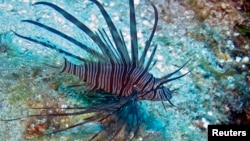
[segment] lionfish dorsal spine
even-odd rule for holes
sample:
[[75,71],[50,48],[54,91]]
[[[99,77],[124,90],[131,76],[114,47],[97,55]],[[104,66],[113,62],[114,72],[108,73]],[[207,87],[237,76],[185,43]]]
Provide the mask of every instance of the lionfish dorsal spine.
[[134,1],[132,0],[129,1],[130,13],[130,34],[131,40],[132,56],[132,65],[134,66],[138,66],[138,43],[137,34],[136,19],[135,14]]
[[[151,6],[153,7],[155,16],[154,16],[155,18],[153,28],[153,30],[152,30],[149,38],[146,42],[146,44],[142,54],[139,60],[139,64],[142,66],[143,66],[145,62],[145,58],[147,53],[150,46],[156,30],[158,22],[158,13],[157,9],[154,4],[153,5],[150,1]],[[147,63],[150,65],[151,63],[151,61]],[[152,54],[151,55],[152,57]]]
[[112,63],[116,62],[116,60],[109,56],[114,56],[113,52],[111,51],[110,50],[108,46],[103,42],[99,36],[84,24],[81,22],[76,18],[69,13],[64,10],[61,8],[51,3],[47,2],[37,2],[33,5],[40,5],[38,4],[45,5],[46,5],[52,8],[58,12],[69,21],[79,28],[80,29],[92,39],[98,46],[101,51],[102,51],[104,57],[105,55],[111,64]]
[[57,47],[55,44],[48,41],[41,40],[25,36],[19,34],[13,31],[12,31],[15,35],[23,39],[39,44],[44,46],[45,47],[52,49],[57,50],[59,53],[64,54],[68,56],[72,57],[79,60],[83,62],[89,62],[89,60],[85,58],[83,58],[68,52],[62,49]]
[[79,47],[84,50],[89,54],[90,54],[100,61],[108,61],[107,58],[108,57],[102,56],[104,55],[99,52],[89,47],[73,38],[65,34],[60,31],[48,26],[38,22],[30,20],[22,20],[22,22],[26,22],[32,24],[33,24],[40,27],[45,29],[61,37],[74,44],[78,47]]
[[109,29],[114,42],[121,58],[120,58],[123,63],[126,64],[130,64],[130,58],[128,53],[127,48],[125,44],[121,38],[121,37],[118,31],[110,17],[106,10],[104,8],[98,1],[94,0],[89,0],[91,1],[97,5],[97,6],[100,10],[107,24]]

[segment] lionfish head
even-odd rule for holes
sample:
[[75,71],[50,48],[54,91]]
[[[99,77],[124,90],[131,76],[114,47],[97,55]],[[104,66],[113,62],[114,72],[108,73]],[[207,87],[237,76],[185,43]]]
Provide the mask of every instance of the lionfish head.
[[187,72],[183,74],[176,77],[171,78],[171,76],[172,76],[180,71],[190,60],[189,60],[185,63],[179,68],[173,72],[163,76],[164,77],[158,78],[156,78],[153,86],[151,87],[146,87],[147,89],[142,92],[139,96],[139,99],[145,100],[158,101],[167,101],[173,106],[175,106],[170,100],[172,97],[173,92],[177,90],[178,89],[175,89],[171,90],[171,89],[164,85],[165,84],[172,81],[176,80],[190,73],[190,71]]

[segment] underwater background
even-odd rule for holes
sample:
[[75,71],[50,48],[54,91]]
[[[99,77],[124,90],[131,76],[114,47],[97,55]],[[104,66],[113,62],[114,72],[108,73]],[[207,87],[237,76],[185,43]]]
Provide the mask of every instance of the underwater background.
[[[175,107],[166,102],[164,110],[161,102],[147,101],[139,102],[143,112],[139,115],[145,120],[140,138],[134,140],[157,141],[207,141],[207,125],[212,124],[250,124],[250,60],[250,1],[243,0],[150,0],[157,7],[159,14],[159,21],[153,43],[159,45],[155,57],[157,62],[150,72],[156,77],[172,72],[187,61],[191,59],[185,68],[181,70],[181,74],[192,70],[190,74],[180,79],[173,81],[169,87],[178,89],[171,100]],[[82,55],[83,51],[70,46],[67,42],[48,32],[31,24],[21,22],[21,20],[35,20],[51,26],[91,46],[93,43],[73,25],[66,20],[54,10],[45,6],[33,6],[34,0],[0,0],[0,119],[18,118],[30,114],[40,114],[47,111],[38,110],[30,108],[53,107],[82,106],[87,105],[81,96],[79,91],[65,89],[65,86],[81,83],[79,79],[72,75],[60,73],[60,70],[50,66],[59,66],[63,63],[62,55],[54,50],[18,38],[12,31],[31,37],[40,37],[49,39],[76,55]],[[78,116],[68,116],[52,118],[33,117],[12,121],[0,121],[0,141],[15,141],[34,140],[38,141],[57,140],[67,141],[72,140],[87,140],[95,130],[99,130],[99,126],[91,123],[48,136],[40,136],[49,126],[55,128],[67,127],[82,119],[84,115]],[[105,21],[96,6],[87,1],[65,0],[51,0],[50,2],[61,7],[78,18],[92,29],[107,28]],[[154,12],[147,0],[135,0],[135,8],[138,30],[139,48],[143,47],[152,29],[154,21]],[[123,32],[125,40],[129,42],[129,8],[128,1],[110,0],[100,0],[118,28]],[[63,109],[48,112],[65,113]]]

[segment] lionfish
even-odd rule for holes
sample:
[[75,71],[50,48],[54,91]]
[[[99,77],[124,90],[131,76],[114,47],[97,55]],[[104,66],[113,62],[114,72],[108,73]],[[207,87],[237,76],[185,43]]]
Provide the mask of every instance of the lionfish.
[[91,122],[96,122],[100,124],[102,128],[102,130],[94,134],[89,140],[93,140],[98,138],[98,136],[104,132],[108,135],[107,140],[114,140],[120,133],[123,129],[126,135],[132,139],[138,135],[140,126],[142,122],[140,110],[138,103],[139,100],[160,101],[167,101],[174,106],[171,102],[172,94],[174,90],[171,90],[167,87],[164,84],[180,78],[188,74],[189,72],[176,77],[171,77],[181,70],[188,62],[188,61],[183,65],[173,72],[165,75],[160,78],[155,77],[148,71],[155,65],[154,56],[157,48],[157,44],[152,48],[152,52],[146,62],[146,55],[150,48],[152,40],[156,31],[158,20],[158,14],[156,6],[154,4],[150,3],[154,11],[155,18],[153,28],[140,57],[138,55],[138,44],[137,29],[134,2],[133,0],[129,0],[130,22],[131,52],[129,53],[125,40],[121,31],[117,29],[106,10],[101,3],[95,0],[89,0],[92,2],[98,7],[108,26],[111,38],[104,29],[100,28],[97,32],[93,31],[78,19],[63,9],[54,4],[47,2],[37,2],[33,5],[44,5],[52,8],[77,27],[89,37],[97,46],[99,50],[94,49],[78,40],[75,39],[54,28],[33,20],[21,20],[24,22],[29,23],[44,29],[70,42],[94,57],[95,57],[95,61],[75,55],[63,49],[56,48],[54,44],[48,41],[44,41],[37,38],[27,37],[14,32],[14,34],[21,38],[41,45],[45,47],[53,49],[65,55],[76,59],[82,62],[82,65],[77,65],[64,58],[64,64],[62,68],[62,72],[69,73],[77,76],[86,84],[88,89],[95,92],[94,101],[99,101],[99,103],[94,105],[84,107],[66,108],[64,109],[77,109],[81,111],[77,112],[41,115],[30,115],[27,117],[36,116],[66,116],[93,113],[93,115],[87,118],[82,122],[68,127],[66,128],[54,131],[51,134],[59,132]]

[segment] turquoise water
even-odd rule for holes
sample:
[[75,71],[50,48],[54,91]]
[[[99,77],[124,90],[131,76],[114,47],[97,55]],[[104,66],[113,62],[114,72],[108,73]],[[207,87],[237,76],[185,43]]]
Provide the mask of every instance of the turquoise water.
[[[234,58],[229,52],[235,47],[230,37],[231,31],[229,27],[220,25],[212,25],[208,22],[196,20],[197,15],[190,9],[186,9],[180,3],[171,1],[171,5],[167,8],[168,3],[159,0],[154,2],[159,12],[159,21],[153,43],[158,45],[155,57],[158,63],[149,71],[157,78],[174,71],[188,60],[191,59],[190,63],[178,73],[183,74],[191,70],[190,74],[173,82],[167,86],[173,89],[178,88],[171,100],[176,107],[171,106],[167,101],[164,108],[161,102],[147,101],[139,101],[140,112],[139,116],[143,119],[140,136],[134,140],[159,140],[181,141],[185,140],[200,141],[207,140],[207,124],[219,124],[232,123],[232,111],[241,112],[247,105],[249,97],[249,87],[245,80],[246,72],[238,73],[233,67],[236,63],[243,65],[250,62],[243,62],[244,57]],[[50,40],[60,49],[64,49],[73,54],[83,57],[89,57],[84,51],[77,48],[68,42],[43,29],[28,23],[21,22],[21,20],[35,20],[55,28],[97,50],[97,46],[88,37],[53,9],[46,6],[33,6],[34,1],[24,1],[0,1],[0,88],[0,114],[2,119],[9,119],[21,117],[31,114],[40,114],[46,112],[30,108],[53,107],[65,108],[66,107],[87,106],[88,104],[81,95],[85,88],[80,88],[76,90],[64,89],[65,86],[83,83],[74,76],[60,72],[64,56],[56,51],[17,37],[12,31],[30,37],[37,37],[41,40]],[[25,140],[87,140],[95,133],[101,129],[98,123],[90,123],[52,135],[41,136],[44,130],[61,129],[81,121],[89,115],[50,118],[36,117],[25,118],[13,121],[0,121],[0,140],[20,141]],[[87,1],[81,2],[64,0],[51,2],[61,7],[78,18],[94,31],[100,28],[108,29],[105,21],[95,5]],[[154,22],[154,15],[153,10],[149,3],[142,0],[135,4],[138,28],[139,50],[140,55],[147,39],[149,38]],[[102,0],[102,3],[116,25],[122,32],[128,46],[130,38],[129,33],[129,9],[128,2]],[[61,109],[47,112],[63,113],[68,111]],[[75,59],[68,57],[73,63],[80,63]],[[129,137],[121,137],[126,139]]]

